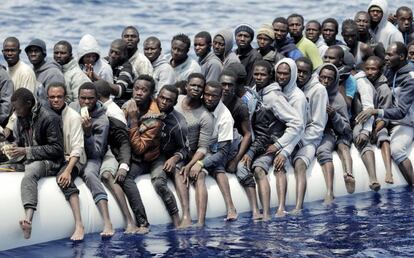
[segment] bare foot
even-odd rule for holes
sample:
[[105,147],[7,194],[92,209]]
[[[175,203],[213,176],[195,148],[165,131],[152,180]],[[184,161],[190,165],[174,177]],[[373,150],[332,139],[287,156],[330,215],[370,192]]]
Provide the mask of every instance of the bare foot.
[[350,173],[345,172],[343,176],[344,178],[346,188],[348,193],[350,194],[354,193],[355,189],[355,181],[354,176]]
[[70,240],[75,241],[82,241],[84,238],[84,228],[81,224],[80,226],[75,226],[75,230],[71,237],[70,236]]
[[324,203],[324,204],[328,204],[326,205],[332,204],[333,200],[334,200],[334,196],[330,194],[328,194],[325,196]]
[[137,228],[134,224],[127,224],[127,227],[125,229],[124,234],[134,234],[136,232]]
[[135,232],[137,234],[143,234],[141,235],[149,233],[150,229],[149,231],[149,227],[140,226],[140,228],[139,226]]
[[32,225],[31,221],[29,221],[25,219],[24,220],[20,220],[19,223],[24,235],[24,237],[25,239],[29,239],[31,235]]
[[277,218],[281,218],[286,216],[287,212],[284,210],[282,210],[278,209],[275,215]]
[[392,173],[386,173],[385,178],[385,183],[389,184],[393,184],[394,183],[393,178],[393,177]]
[[371,190],[375,191],[379,191],[381,187],[382,186],[378,183],[380,182],[374,181],[372,181],[369,186]]
[[233,209],[229,209],[227,213],[227,216],[225,220],[228,221],[233,221],[237,220],[238,216],[237,212],[235,208],[231,208]]
[[265,221],[269,221],[271,218],[272,217],[268,214],[263,214],[263,219],[261,220]]
[[105,225],[103,230],[100,234],[102,238],[109,238],[113,236],[114,235],[114,231],[112,227],[112,224],[107,224],[109,225]]
[[203,228],[204,227],[204,223],[201,223],[200,222],[196,223],[193,227],[198,228]]
[[262,220],[263,218],[263,216],[260,212],[256,211],[258,212],[253,212],[252,215],[252,219],[255,221]]
[[302,214],[302,209],[297,208],[293,209],[290,213],[292,215],[297,216]]
[[191,218],[189,217],[183,217],[180,224],[178,228],[187,228],[191,226],[192,222],[191,223]]

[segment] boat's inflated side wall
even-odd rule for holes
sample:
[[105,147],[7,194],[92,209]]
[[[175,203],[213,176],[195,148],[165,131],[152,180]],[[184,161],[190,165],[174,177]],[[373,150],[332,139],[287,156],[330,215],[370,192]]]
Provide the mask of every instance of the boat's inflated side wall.
[[[0,230],[1,234],[0,245],[0,250],[4,250],[63,238],[70,237],[74,229],[74,219],[69,205],[57,185],[55,177],[42,178],[39,182],[38,189],[39,195],[38,208],[34,216],[32,224],[32,234],[29,240],[24,239],[18,221],[24,217],[24,210],[21,203],[20,190],[20,183],[24,173],[18,173],[2,172],[0,176]],[[140,176],[136,181],[144,203],[150,224],[162,224],[171,222],[168,214],[161,200],[153,189],[149,175]],[[81,213],[86,233],[100,232],[102,230],[103,222],[89,190],[79,177],[75,182],[80,191],[80,196]],[[322,200],[326,192],[325,181],[319,164],[315,160],[307,171],[307,190],[304,202]],[[226,215],[225,204],[221,193],[213,178],[207,177],[206,181],[208,192],[207,218],[212,218]],[[353,166],[356,183],[355,193],[370,191],[368,183],[368,177],[362,161],[356,149],[352,147]],[[249,211],[249,204],[245,193],[234,175],[228,174],[233,201],[239,213]],[[384,184],[385,170],[380,150],[376,149],[376,165],[378,179],[383,189],[406,184],[396,165],[393,164],[394,185]],[[334,184],[335,197],[347,195],[344,183],[341,162],[335,153],[334,158],[335,171]],[[115,228],[124,228],[124,222],[120,210],[111,194],[107,190],[109,197],[109,207],[111,220]],[[288,167],[288,180],[287,205],[293,205],[295,201],[295,188],[296,184],[293,169]],[[277,203],[275,178],[273,173],[269,173],[271,188],[271,207],[275,207]],[[193,219],[197,218],[194,196],[194,188],[190,187],[190,208]],[[169,181],[169,188],[174,189],[173,184]],[[174,190],[178,205],[180,207],[177,196]]]

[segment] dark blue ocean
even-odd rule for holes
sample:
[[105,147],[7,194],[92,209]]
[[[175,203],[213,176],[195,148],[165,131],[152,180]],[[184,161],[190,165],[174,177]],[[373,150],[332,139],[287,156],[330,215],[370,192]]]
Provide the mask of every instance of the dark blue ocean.
[[[326,257],[344,256],[349,257],[414,257],[414,195],[411,189],[402,187],[393,189],[381,190],[378,194],[372,192],[337,198],[332,206],[324,206],[321,202],[307,203],[301,216],[288,216],[283,219],[273,219],[269,222],[252,222],[247,214],[242,214],[237,222],[225,223],[222,218],[208,219],[204,229],[173,230],[169,225],[154,225],[147,236],[127,236],[118,231],[111,240],[102,241],[98,234],[87,235],[82,243],[74,244],[66,239],[0,252],[0,257],[167,257]],[[112,40],[120,37],[122,29],[128,25],[138,26],[141,36],[140,51],[144,39],[153,35],[161,38],[164,54],[169,52],[169,43],[172,36],[178,33],[185,33],[192,38],[198,31],[207,30],[213,34],[223,28],[234,28],[238,23],[246,22],[257,28],[263,23],[272,21],[275,17],[288,15],[294,12],[303,14],[306,20],[315,19],[321,21],[328,17],[334,17],[341,21],[347,18],[352,18],[357,11],[367,9],[369,1],[356,0],[344,1],[331,0],[281,1],[268,0],[258,1],[204,1],[196,2],[182,0],[164,1],[132,1],[128,0],[104,1],[97,0],[85,1],[78,0],[62,1],[2,0],[0,4],[0,41],[9,36],[16,36],[20,41],[23,49],[32,38],[42,38],[47,44],[48,56],[52,57],[52,47],[58,40],[67,40],[73,44],[75,55],[79,40],[85,34],[89,33],[96,37],[105,55]],[[391,12],[401,5],[414,6],[414,0],[395,0],[389,1]],[[28,60],[23,50],[21,59]],[[318,186],[309,186],[309,191]]]
[[74,244],[66,239],[0,252],[0,257],[31,257],[35,258],[46,257],[62,258],[71,257],[182,257],[341,257],[414,257],[414,195],[412,189],[400,187],[392,189],[382,190],[377,193],[369,192],[345,197],[337,198],[332,206],[326,206],[319,202],[307,203],[302,214],[298,216],[288,216],[282,219],[273,218],[270,222],[252,222],[249,214],[241,214],[239,220],[232,222],[224,222],[222,218],[208,219],[204,229],[175,230],[165,225],[152,226],[150,234],[143,236],[127,236],[119,230],[111,240],[102,241],[99,234],[86,235],[84,242]]

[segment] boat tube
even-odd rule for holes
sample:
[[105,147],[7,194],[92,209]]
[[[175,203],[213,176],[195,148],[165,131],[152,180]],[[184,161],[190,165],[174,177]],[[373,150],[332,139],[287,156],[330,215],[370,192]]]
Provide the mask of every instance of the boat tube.
[[[20,190],[20,184],[24,174],[17,172],[1,172],[0,177],[0,231],[2,235],[0,243],[0,251],[64,238],[70,237],[74,229],[74,221],[70,205],[65,199],[58,186],[55,177],[42,178],[38,185],[38,206],[33,218],[31,238],[27,240],[23,238],[23,234],[19,225],[19,220],[24,218],[24,210],[21,203]],[[172,222],[160,198],[153,188],[149,175],[143,175],[136,179],[137,184],[143,201],[150,224],[163,224]],[[80,191],[80,202],[82,218],[86,233],[101,232],[103,225],[103,221],[97,207],[94,202],[91,194],[84,182],[78,177],[75,182]],[[314,160],[307,172],[307,191],[305,197],[305,202],[323,200],[326,192],[325,182],[320,165]],[[213,178],[207,176],[206,181],[208,193],[207,219],[223,216],[227,213],[224,201],[218,186]],[[356,181],[355,193],[371,191],[369,187],[368,175],[358,152],[353,146],[351,152],[353,159],[354,176]],[[233,201],[239,213],[251,210],[245,193],[234,174],[228,174],[229,182]],[[377,176],[382,188],[390,188],[407,184],[397,167],[393,162],[394,185],[384,184],[385,170],[380,150],[375,149]],[[334,186],[334,193],[336,197],[348,195],[344,183],[341,162],[335,153],[333,162],[335,167]],[[120,210],[113,196],[108,192],[108,203],[110,215],[114,228],[123,228],[125,224]],[[295,189],[296,183],[292,167],[287,168],[287,177],[288,183],[286,205],[295,205]],[[276,183],[273,173],[268,173],[271,187],[271,207],[277,206]],[[194,188],[190,187],[190,209],[192,218],[197,219]],[[169,181],[169,186],[178,200],[173,184]],[[410,155],[412,161],[414,156]]]

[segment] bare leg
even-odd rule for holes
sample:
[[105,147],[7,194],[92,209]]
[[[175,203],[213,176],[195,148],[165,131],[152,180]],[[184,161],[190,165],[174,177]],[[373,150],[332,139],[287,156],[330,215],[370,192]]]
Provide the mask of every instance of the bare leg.
[[97,204],[99,210],[103,218],[104,222],[104,228],[100,235],[103,237],[112,237],[114,233],[110,219],[109,214],[107,200],[101,199],[103,200],[98,201]]
[[296,204],[295,209],[291,212],[294,214],[298,214],[303,207],[303,203],[306,190],[306,183],[307,185],[306,178],[306,172],[307,168],[305,163],[301,159],[297,159],[294,165],[294,170],[296,182]]
[[414,186],[414,176],[413,169],[411,161],[407,158],[398,165],[399,168],[402,174],[407,182],[410,186]]
[[79,197],[77,193],[74,194],[73,194],[69,197],[69,201],[71,208],[75,221],[75,230],[70,239],[73,241],[82,241],[84,237],[84,227],[81,218],[80,208]]
[[322,165],[322,171],[324,176],[327,189],[327,193],[325,197],[325,203],[329,204],[330,203],[334,200],[333,186],[334,170],[333,163],[330,161]]
[[375,191],[376,191],[380,190],[380,186],[381,187],[377,179],[376,172],[375,163],[375,159],[374,152],[372,151],[366,151],[361,157],[366,168],[368,173],[369,179],[369,184],[371,189]]
[[269,182],[267,176],[265,172],[262,168],[258,167],[256,167],[254,171],[254,175],[258,186],[259,196],[259,198],[263,208],[263,219],[265,220],[269,220],[270,218],[270,187]]
[[228,179],[225,173],[216,173],[216,178],[215,178],[218,185],[223,196],[226,206],[227,211],[227,215],[226,220],[229,221],[236,220],[238,215],[235,207],[232,200],[229,184]]
[[338,145],[338,150],[337,152],[342,164],[343,170],[343,174],[346,188],[348,193],[354,193],[355,189],[355,180],[353,176],[352,162],[352,158],[350,152],[350,150],[348,146],[342,143],[341,143],[339,144]]
[[113,176],[110,172],[106,171],[102,173],[102,181],[104,184],[110,191],[114,196],[126,222],[126,228],[124,232],[124,233],[131,234],[135,232],[136,232],[137,228],[135,224],[134,220],[129,210],[126,200],[125,194],[120,185],[116,183],[114,183],[114,178]]
[[394,183],[393,178],[391,164],[391,156],[390,143],[387,141],[383,141],[381,144],[381,152],[385,167],[386,172],[385,179],[385,183],[392,184]]
[[250,206],[252,210],[252,219],[254,220],[258,220],[263,218],[258,207],[257,200],[256,192],[256,188],[254,187],[247,187],[247,186],[243,188],[245,189],[249,202]]
[[276,216],[279,217],[283,217],[286,215],[285,206],[286,195],[287,185],[286,171],[283,169],[275,172],[276,178],[276,185],[277,193],[279,204],[278,211],[277,209]]
[[32,222],[34,211],[34,209],[30,208],[25,208],[25,217],[24,219],[19,221],[20,226],[23,232],[24,236],[25,239],[29,239],[31,235],[32,226]]
[[195,183],[196,197],[196,201],[198,217],[198,221],[197,226],[202,227],[204,226],[208,199],[207,190],[205,183],[205,174],[204,172],[200,172]]
[[183,182],[183,177],[177,170],[175,173],[175,180],[174,180],[177,193],[178,197],[180,201],[182,212],[183,212],[181,221],[180,226],[181,227],[187,227],[191,225],[191,219],[189,207],[189,190],[185,184]]

